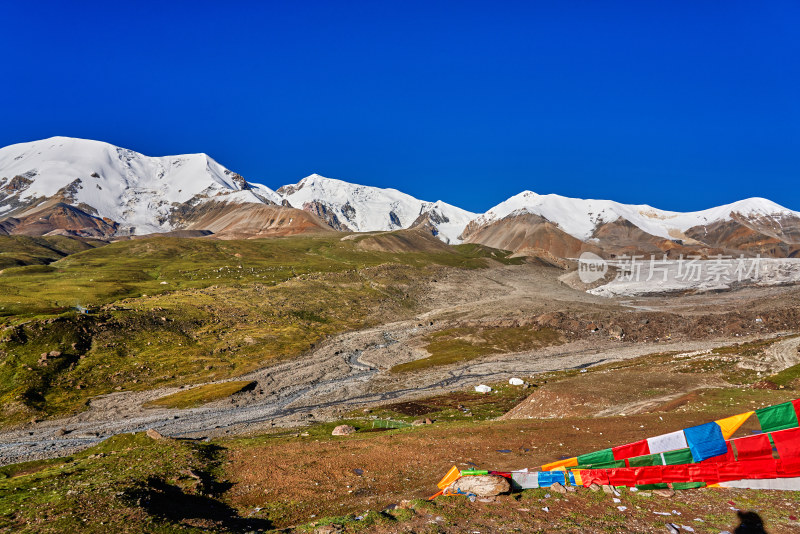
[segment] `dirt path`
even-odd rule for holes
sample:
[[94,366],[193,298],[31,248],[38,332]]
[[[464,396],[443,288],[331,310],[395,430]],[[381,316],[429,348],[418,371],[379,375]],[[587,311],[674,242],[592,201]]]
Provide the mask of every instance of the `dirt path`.
[[800,363],[800,338],[791,338],[776,343],[767,348],[765,352],[768,370],[772,372],[777,372]]

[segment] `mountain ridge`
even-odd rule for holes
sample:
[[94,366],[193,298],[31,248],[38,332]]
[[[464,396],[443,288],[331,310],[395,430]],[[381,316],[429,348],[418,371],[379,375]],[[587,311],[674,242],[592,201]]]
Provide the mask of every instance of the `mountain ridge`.
[[412,229],[428,232],[447,244],[478,243],[523,254],[538,250],[565,257],[589,250],[612,255],[638,252],[675,254],[699,251],[704,254],[739,252],[784,256],[796,255],[800,249],[800,214],[765,198],[754,197],[694,212],[678,212],[659,209],[647,204],[631,205],[609,200],[581,199],[524,190],[479,215],[439,200],[435,202],[420,200],[397,189],[359,185],[315,173],[274,190],[231,171],[204,153],[154,157],[99,141],[62,137],[54,137],[0,148],[0,233],[32,235],[58,234],[111,239],[125,236],[178,231],[211,231],[219,238],[276,236],[310,232],[387,232]]

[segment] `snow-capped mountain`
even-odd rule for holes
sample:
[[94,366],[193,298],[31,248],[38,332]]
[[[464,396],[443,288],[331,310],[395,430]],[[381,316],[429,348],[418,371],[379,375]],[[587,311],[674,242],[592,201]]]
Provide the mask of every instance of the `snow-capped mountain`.
[[261,237],[312,232],[384,232],[415,228],[450,244],[472,242],[525,254],[573,257],[586,250],[613,255],[644,253],[690,254],[745,253],[783,257],[800,255],[800,214],[763,198],[752,198],[700,211],[683,213],[657,209],[648,205],[629,205],[607,200],[587,200],[525,191],[478,215],[440,201],[429,203],[397,190],[355,184],[314,174],[276,190],[249,181],[203,154],[151,157],[98,141],[61,137],[52,138],[0,148],[0,234],[48,235],[54,233],[107,239],[125,235],[191,230],[190,235],[206,235],[211,232],[221,237]]
[[[648,205],[629,205],[607,200],[589,200],[570,198],[552,194],[542,195],[526,191],[499,204],[470,222],[461,237],[468,241],[483,242],[479,234],[491,233],[493,246],[499,246],[503,241],[498,227],[507,226],[514,229],[505,241],[520,241],[520,222],[525,215],[536,216],[535,224],[547,221],[569,236],[582,242],[606,248],[637,247],[651,251],[691,246],[721,249],[735,249],[760,247],[770,254],[776,253],[769,248],[780,244],[793,245],[800,244],[800,214],[763,198],[752,198],[696,212],[677,212],[661,210]],[[798,247],[784,247],[787,254]]]
[[361,232],[399,230],[426,223],[434,234],[447,243],[460,243],[458,237],[475,214],[440,201],[434,202],[422,201],[400,191],[360,185],[312,174],[296,184],[281,187],[277,191],[291,206],[311,212],[320,217],[336,230]]
[[22,217],[57,201],[79,209],[89,215],[117,223],[116,234],[139,234],[169,231],[175,228],[171,216],[177,206],[191,206],[210,201],[242,204],[246,203],[267,204],[280,203],[281,199],[275,192],[263,186],[248,183],[239,175],[227,169],[205,154],[156,157],[150,157],[103,142],[63,137],[55,137],[47,139],[0,148],[0,216]]
[[597,227],[621,219],[627,220],[648,234],[667,239],[683,239],[685,231],[698,226],[707,226],[716,222],[731,220],[734,214],[750,217],[770,217],[778,219],[785,216],[795,216],[799,214],[766,199],[752,198],[696,212],[675,212],[658,209],[648,205],[628,205],[608,200],[588,200],[565,197],[553,194],[541,195],[527,190],[497,205],[475,220],[478,225],[501,219],[513,213],[528,213],[539,215],[556,224],[564,231],[574,237],[584,241],[592,238]]

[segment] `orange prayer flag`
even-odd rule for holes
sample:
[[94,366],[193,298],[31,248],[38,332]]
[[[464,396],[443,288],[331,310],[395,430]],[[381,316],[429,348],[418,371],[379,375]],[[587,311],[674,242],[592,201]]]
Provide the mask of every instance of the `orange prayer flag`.
[[437,485],[442,491],[455,481],[461,477],[460,470],[455,466],[453,466]]
[[719,420],[714,422],[720,426],[724,439],[728,440],[750,416],[754,414],[754,411],[744,413]]
[[557,468],[563,468],[570,467],[578,465],[577,457],[573,457],[563,460],[561,460],[543,465],[541,468],[542,471],[550,471]]

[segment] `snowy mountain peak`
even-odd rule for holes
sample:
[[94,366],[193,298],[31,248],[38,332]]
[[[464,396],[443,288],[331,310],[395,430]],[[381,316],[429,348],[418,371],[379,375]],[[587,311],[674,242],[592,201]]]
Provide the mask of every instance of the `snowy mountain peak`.
[[201,203],[212,200],[234,203],[280,203],[280,197],[267,187],[247,183],[243,177],[227,169],[204,153],[174,156],[148,157],[134,151],[98,141],[59,136],[37,141],[13,145],[0,149],[0,215],[20,214],[35,208],[46,199],[58,196],[93,215],[119,222],[118,232],[138,234],[173,230],[169,217],[177,205]]
[[667,239],[681,238],[684,232],[692,228],[730,220],[736,215],[747,217],[791,216],[796,217],[800,215],[769,200],[761,198],[751,198],[697,212],[677,212],[661,210],[648,205],[630,205],[608,200],[601,200],[570,198],[554,194],[541,195],[531,191],[524,191],[499,204],[477,218],[474,225],[481,226],[514,215],[529,213],[541,216],[558,226],[561,230],[582,241],[589,240],[600,225],[623,219],[651,235]]
[[[750,198],[705,210],[683,213],[658,209],[645,204],[631,205],[613,201],[572,198],[526,190],[506,200],[480,216],[442,201],[428,202],[394,189],[355,184],[314,173],[276,191],[249,181],[221,165],[206,153],[152,157],[99,141],[58,136],[0,148],[0,233],[65,230],[55,222],[48,226],[36,221],[48,218],[77,220],[69,230],[78,235],[111,235],[163,232],[196,224],[210,224],[211,211],[229,222],[214,227],[232,228],[254,213],[266,214],[269,210],[251,209],[254,205],[279,205],[302,209],[317,217],[304,216],[309,228],[324,228],[323,222],[336,230],[361,232],[424,228],[448,244],[491,236],[491,246],[517,248],[524,242],[530,247],[551,247],[556,235],[563,233],[566,250],[577,250],[576,241],[595,246],[613,239],[635,248],[643,240],[673,242],[658,246],[709,246],[708,242],[728,246],[732,239],[745,240],[768,247],[780,243],[800,246],[800,214],[763,198]],[[791,247],[782,247],[780,253],[793,254]],[[504,242],[505,234],[517,236]],[[517,217],[532,213],[536,218]]]
[[442,240],[446,242],[458,242],[458,236],[474,214],[442,202],[433,203],[422,201],[395,189],[354,184],[337,179],[329,178],[317,174],[313,174],[302,179],[296,184],[281,187],[278,191],[293,207],[312,212],[327,221],[329,225],[339,230],[360,232],[369,231],[387,231],[408,228],[429,212],[436,212],[428,221]]

